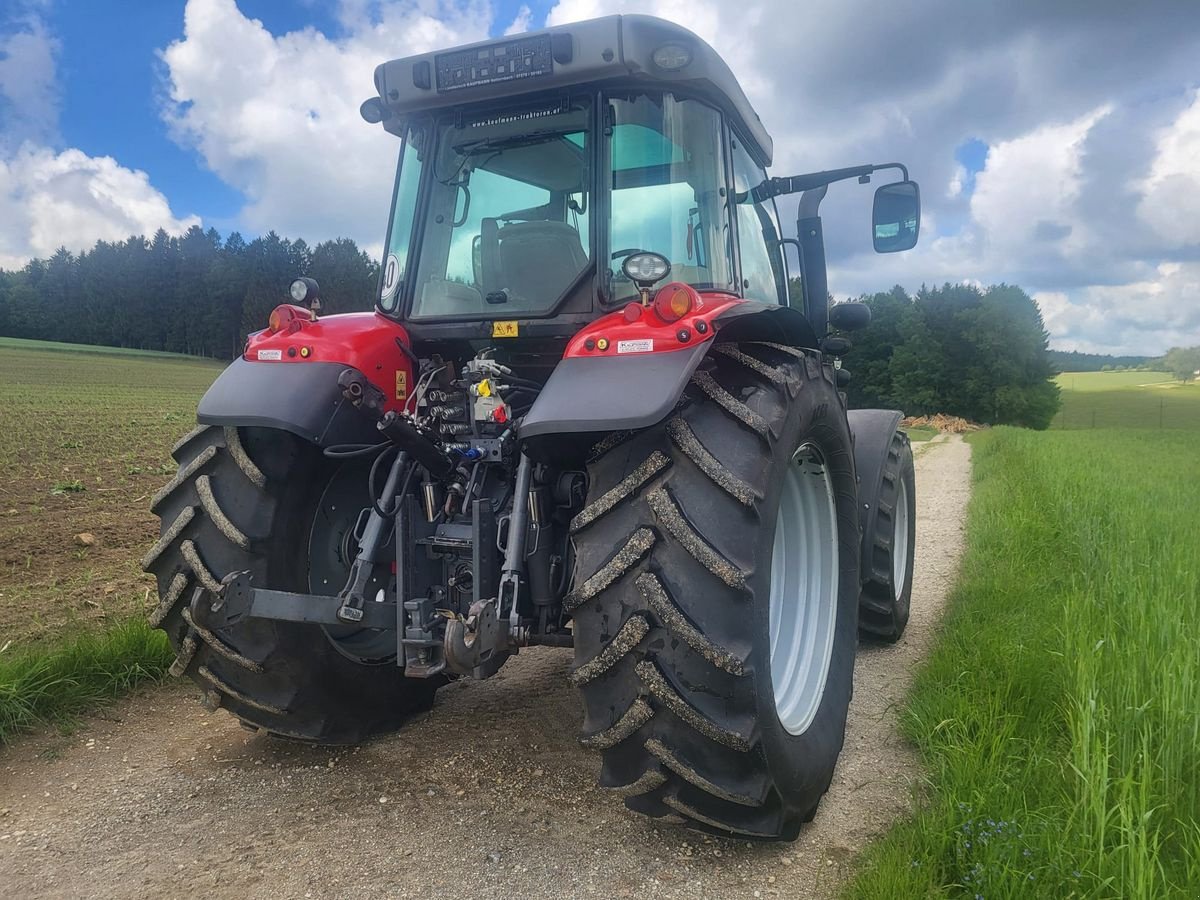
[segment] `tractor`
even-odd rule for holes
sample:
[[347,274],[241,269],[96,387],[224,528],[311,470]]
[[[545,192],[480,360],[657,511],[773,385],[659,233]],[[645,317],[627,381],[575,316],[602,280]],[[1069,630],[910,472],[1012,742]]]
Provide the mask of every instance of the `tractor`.
[[[318,283],[303,276],[199,402],[196,427],[173,447],[179,471],[152,499],[162,533],[143,561],[160,589],[151,622],[166,632],[177,655],[170,671],[197,681],[208,709],[223,708],[260,734],[316,744],[352,744],[392,730],[433,704],[437,688],[461,677],[489,678],[525,646],[574,648],[568,678],[583,697],[582,745],[602,754],[600,785],[620,792],[628,809],[718,835],[793,841],[827,790],[843,744],[858,635],[894,642],[906,626],[912,582],[915,510],[912,454],[897,411],[846,409],[848,334],[869,324],[868,306],[829,301],[819,205],[830,184],[893,169],[900,178],[875,189],[871,238],[877,252],[905,251],[917,242],[919,189],[898,162],[772,178],[772,140],[725,62],[689,30],[656,18],[622,14],[379,64],[361,116],[400,144],[374,311],[322,316]],[[782,234],[776,198],[796,193],[797,235]]]

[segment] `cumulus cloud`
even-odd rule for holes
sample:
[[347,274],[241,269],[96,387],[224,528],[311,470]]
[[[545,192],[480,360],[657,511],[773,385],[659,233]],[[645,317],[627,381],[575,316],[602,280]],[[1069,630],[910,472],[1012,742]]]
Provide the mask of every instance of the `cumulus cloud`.
[[1171,125],[1160,131],[1154,159],[1143,185],[1144,194],[1138,209],[1139,216],[1152,227],[1156,233],[1173,246],[1191,245],[1200,248],[1200,90],[1196,90],[1190,104]]
[[176,235],[201,222],[197,216],[175,218],[164,195],[152,186],[146,173],[122,167],[112,157],[91,157],[76,148],[60,152],[27,144],[8,160],[0,159],[0,268],[20,268],[31,256],[46,257],[62,246],[74,251],[90,248],[97,240],[122,240],[133,234],[151,234],[160,227]]
[[1064,349],[1101,353],[1154,355],[1172,346],[1200,346],[1200,302],[1200,263],[1171,263],[1159,264],[1142,280],[1120,285],[1090,286],[1076,292],[1044,292],[1035,295],[1049,330],[1056,335]]
[[504,34],[509,35],[518,34],[530,30],[532,18],[532,12],[529,6],[523,4],[520,7],[516,16],[511,24],[505,29]]
[[182,37],[162,51],[171,103],[164,113],[178,140],[197,149],[210,169],[248,198],[240,217],[247,228],[309,238],[352,237],[379,255],[398,150],[396,138],[361,121],[358,103],[374,93],[373,68],[387,59],[486,38],[493,17],[489,7],[474,0],[451,2],[344,3],[339,10],[344,35],[331,39],[313,28],[277,36],[239,10],[234,0],[188,0]]
[[93,157],[76,148],[56,149],[60,100],[57,77],[58,42],[39,15],[39,4],[26,3],[11,20],[0,22],[0,268],[21,268],[31,257],[52,255],[60,246],[77,252],[91,247],[98,240],[124,239],[132,234],[151,234],[160,227],[177,234],[200,222],[196,216],[178,218],[172,214],[166,197],[151,184],[146,172],[126,168],[110,157]]
[[29,6],[22,12],[18,12],[7,22],[0,21],[0,124],[0,153],[9,152],[24,140],[51,141],[57,134],[59,96],[55,79],[59,43],[47,30],[43,22]]
[[1045,126],[1012,140],[998,144],[989,151],[984,168],[976,180],[976,189],[970,200],[971,217],[985,235],[987,252],[1006,258],[1036,245],[1041,253],[1073,254],[1086,244],[1086,236],[1079,233],[1079,224],[1073,214],[1081,183],[1081,160],[1084,143],[1093,126],[1109,112],[1109,108],[1100,108],[1066,124]]

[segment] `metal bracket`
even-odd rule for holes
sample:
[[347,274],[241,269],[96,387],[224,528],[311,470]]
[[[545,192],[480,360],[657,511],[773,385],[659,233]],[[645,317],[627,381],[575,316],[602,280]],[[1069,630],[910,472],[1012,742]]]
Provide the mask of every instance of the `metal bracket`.
[[454,617],[447,624],[443,645],[447,668],[459,674],[483,678],[495,673],[508,655],[508,625],[499,620],[494,599],[473,603],[466,619]]

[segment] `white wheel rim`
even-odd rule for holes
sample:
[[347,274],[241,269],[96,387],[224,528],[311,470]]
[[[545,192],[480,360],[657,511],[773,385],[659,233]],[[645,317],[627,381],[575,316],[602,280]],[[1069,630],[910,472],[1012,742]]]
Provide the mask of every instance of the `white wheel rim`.
[[899,480],[899,489],[893,517],[894,529],[892,548],[893,589],[897,599],[904,589],[908,568],[909,534],[909,518],[910,512],[907,486],[902,476]]
[[769,614],[770,666],[777,715],[786,731],[797,736],[808,730],[819,708],[831,663],[838,594],[838,543],[837,520],[832,479],[817,447],[806,443],[796,451],[784,477],[772,552]]

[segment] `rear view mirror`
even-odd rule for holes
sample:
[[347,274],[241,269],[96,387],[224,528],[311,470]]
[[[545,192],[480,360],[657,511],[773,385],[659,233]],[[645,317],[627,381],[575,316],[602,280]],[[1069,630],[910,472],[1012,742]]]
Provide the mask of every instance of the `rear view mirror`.
[[873,241],[875,252],[888,253],[908,250],[915,246],[918,238],[920,219],[920,201],[918,184],[912,181],[902,181],[882,186],[875,191],[873,207]]

